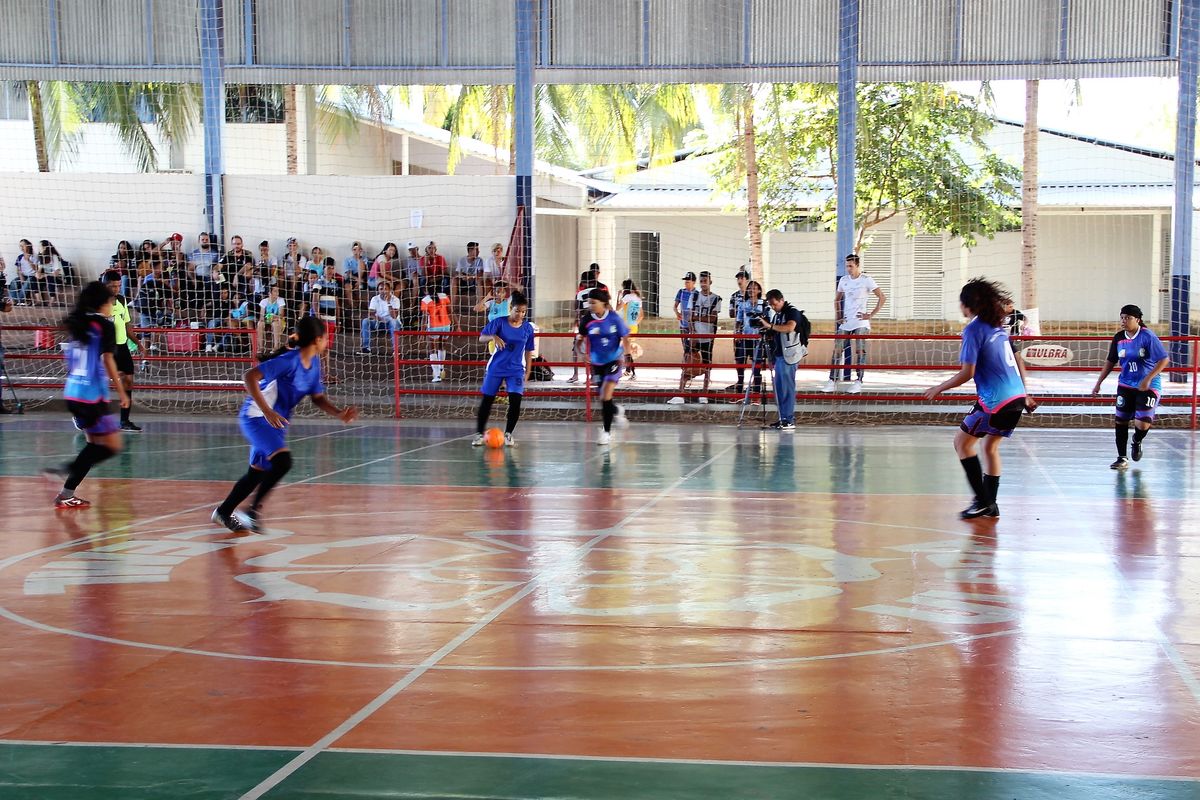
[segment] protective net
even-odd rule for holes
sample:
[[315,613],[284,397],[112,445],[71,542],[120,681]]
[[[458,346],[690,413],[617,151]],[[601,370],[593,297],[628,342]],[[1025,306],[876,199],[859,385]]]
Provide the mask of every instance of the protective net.
[[[751,360],[755,335],[746,322],[747,294],[777,289],[812,321],[813,338],[797,379],[800,418],[856,422],[946,418],[961,411],[959,399],[925,402],[920,393],[954,368],[962,325],[958,291],[973,276],[999,281],[1014,297],[1013,325],[1033,393],[1047,401],[1032,420],[1091,425],[1103,420],[1114,382],[1099,399],[1090,394],[1124,304],[1140,305],[1147,324],[1172,344],[1162,418],[1189,421],[1195,354],[1189,296],[1190,243],[1175,241],[1181,192],[1172,129],[1178,56],[1195,27],[1175,3],[944,2],[880,3],[555,0],[534,4],[534,235],[527,247],[516,198],[513,56],[517,3],[284,0],[129,2],[98,9],[85,3],[24,4],[0,46],[0,179],[0,238],[14,310],[5,317],[8,372],[19,399],[32,406],[51,397],[62,374],[49,330],[80,283],[114,267],[149,341],[138,378],[138,403],[149,409],[185,412],[236,406],[242,371],[307,313],[323,316],[335,331],[326,364],[332,391],[376,415],[469,417],[488,352],[477,338],[505,284],[532,296],[541,357],[526,409],[549,419],[588,415],[586,381],[573,335],[587,290],[604,285],[644,351],[619,391],[636,419],[744,418],[737,366]],[[856,54],[854,208],[839,232],[838,179],[849,171],[835,143],[848,132],[834,80],[847,53]],[[113,65],[136,64],[138,81],[106,81]],[[222,44],[215,69],[200,58],[217,32]],[[20,64],[70,66],[72,73],[46,75]],[[850,253],[860,257],[861,272],[844,277]],[[427,328],[452,327],[435,343]],[[205,128],[206,107],[222,120]]]

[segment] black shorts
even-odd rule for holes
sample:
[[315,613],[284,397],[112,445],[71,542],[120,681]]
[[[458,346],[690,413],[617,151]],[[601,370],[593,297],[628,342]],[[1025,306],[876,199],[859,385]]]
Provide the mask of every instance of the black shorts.
[[134,375],[136,370],[134,361],[128,347],[127,343],[115,345],[114,354],[114,359],[118,372],[129,375]]
[[602,364],[592,364],[591,369],[594,380],[598,383],[602,383],[608,381],[618,381],[623,371],[623,364],[622,359]]
[[708,338],[696,339],[693,344],[693,351],[698,354],[701,363],[711,364],[713,360],[713,353],[715,340]]
[[1153,390],[1143,391],[1133,387],[1119,385],[1116,398],[1114,412],[1115,417],[1118,421],[1127,422],[1131,419],[1143,420],[1148,422],[1154,420],[1159,399],[1159,394]]
[[987,412],[977,401],[970,413],[959,426],[962,431],[978,438],[983,438],[988,435],[1000,436],[1006,438],[1010,437],[1020,421],[1025,407],[1025,396],[1013,400],[991,413]]
[[81,402],[69,399],[65,401],[68,410],[71,414],[76,428],[86,433],[97,435],[106,435],[116,432],[121,428],[118,416],[112,413],[110,404],[106,401],[91,403]]

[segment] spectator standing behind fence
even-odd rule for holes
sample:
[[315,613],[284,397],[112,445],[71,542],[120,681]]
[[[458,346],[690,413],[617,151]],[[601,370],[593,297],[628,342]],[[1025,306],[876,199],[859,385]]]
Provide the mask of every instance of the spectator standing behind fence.
[[[699,276],[700,289],[691,296],[690,327],[693,334],[716,334],[722,298],[711,291],[712,277],[710,271],[702,271]],[[703,365],[712,365],[715,339],[704,336],[698,336],[692,340],[691,349],[692,359]],[[681,395],[687,383],[696,374],[686,368],[681,373],[679,388]],[[710,391],[711,366],[707,366],[701,370],[704,376],[703,385],[703,393]],[[670,399],[671,404],[684,403],[684,398],[680,396]],[[709,398],[703,395],[697,399],[700,404],[709,404]]]
[[[282,346],[287,301],[280,294],[278,286],[271,286],[267,297],[259,302],[259,320],[257,324],[257,335],[260,352],[271,352]],[[267,347],[265,335],[269,329],[272,339],[271,345]]]
[[[839,333],[845,336],[866,337],[870,332],[870,319],[880,312],[886,301],[886,296],[871,276],[862,273],[860,257],[850,253],[845,260],[847,273],[839,279],[835,296],[835,317]],[[852,339],[839,337],[835,340],[832,361],[833,365],[823,391],[827,393],[835,391],[839,373],[846,362],[846,351],[853,345],[858,366],[857,379],[846,389],[850,393],[861,393],[864,376],[863,366],[867,359],[867,338]],[[875,306],[871,311],[867,311],[868,298],[872,295],[876,298]]]
[[[589,268],[581,273],[580,280],[575,298],[576,321],[577,326],[583,323],[585,315],[590,313],[590,300],[592,288],[602,288],[598,282],[599,266],[593,262]],[[579,381],[579,358],[582,354],[585,340],[580,337],[576,337],[572,345],[572,351],[573,373],[568,382],[575,383]]]
[[621,292],[618,299],[617,312],[629,329],[629,335],[631,339],[630,352],[626,353],[624,375],[632,380],[636,380],[636,374],[633,349],[632,337],[638,333],[638,327],[643,314],[643,301],[636,283],[631,279],[625,279],[622,283]]
[[438,253],[436,242],[430,241],[426,247],[425,254],[422,260],[422,267],[426,277],[427,284],[426,295],[448,294],[450,289],[449,270],[446,258]]
[[[692,319],[698,293],[696,289],[696,274],[689,271],[683,277],[683,288],[677,291],[674,302],[674,312],[677,318],[681,337],[684,367],[681,373],[679,390],[682,392],[687,383],[694,375],[690,366],[697,358],[694,348],[694,343],[687,335],[692,332]],[[669,399],[668,404],[682,404],[686,401],[681,395]]]
[[467,243],[467,254],[457,261],[451,283],[451,296],[456,297],[466,293],[472,297],[476,295],[479,281],[484,269],[484,262],[479,253],[479,243],[473,241]]
[[371,299],[368,308],[368,313],[361,323],[361,354],[371,355],[371,344],[372,334],[381,330],[385,330],[391,339],[393,333],[402,329],[400,318],[401,302],[399,298],[392,293],[390,284],[385,281],[378,284],[378,294]]
[[[761,341],[760,330],[755,322],[764,312],[761,283],[749,279],[745,284],[735,315],[737,333],[759,337],[757,340],[745,339],[735,340],[735,363],[740,365],[751,364],[751,403],[758,406],[763,388],[762,371],[766,364],[768,356],[766,344]],[[737,371],[737,380],[735,391],[742,396],[736,401],[740,403],[744,401],[744,369],[740,367]]]

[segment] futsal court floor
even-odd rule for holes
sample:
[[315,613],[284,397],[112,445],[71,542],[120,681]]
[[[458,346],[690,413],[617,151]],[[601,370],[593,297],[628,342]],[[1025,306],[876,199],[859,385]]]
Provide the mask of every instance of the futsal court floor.
[[722,426],[635,424],[600,449],[594,424],[526,423],[514,450],[473,451],[470,423],[295,423],[291,434],[296,469],[271,501],[263,535],[232,535],[209,524],[209,512],[244,468],[246,452],[233,419],[143,418],[147,430],[82,486],[92,510],[56,513],[38,469],[72,458],[80,442],[64,415],[33,415],[0,421],[0,799],[9,800],[288,798],[675,798],[1196,800],[1200,795],[1200,510],[1194,434],[1154,431],[1142,461],[1117,474],[1110,431],[1027,429],[1005,445],[999,521],[959,522],[968,495],[947,427],[811,427],[786,435]]

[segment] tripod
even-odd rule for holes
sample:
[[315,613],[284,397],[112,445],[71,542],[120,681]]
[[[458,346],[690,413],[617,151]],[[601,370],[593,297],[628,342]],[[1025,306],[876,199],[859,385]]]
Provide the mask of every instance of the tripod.
[[[765,334],[761,334],[755,342],[750,365],[751,369],[750,380],[747,381],[737,426],[740,430],[744,423],[745,412],[750,403],[750,399],[755,381],[754,377],[757,370],[761,382],[762,369],[759,369],[760,355],[767,347],[765,340]],[[766,404],[762,404],[761,408],[762,418],[761,422],[765,424],[766,414]],[[760,385],[760,393],[762,388]]]
[[[17,414],[23,414],[24,408],[24,403],[20,401],[15,391],[15,387],[6,367],[5,353],[4,348],[0,345],[0,377],[7,386],[12,396],[14,412]],[[3,406],[2,388],[0,388],[0,413],[9,413]]]

